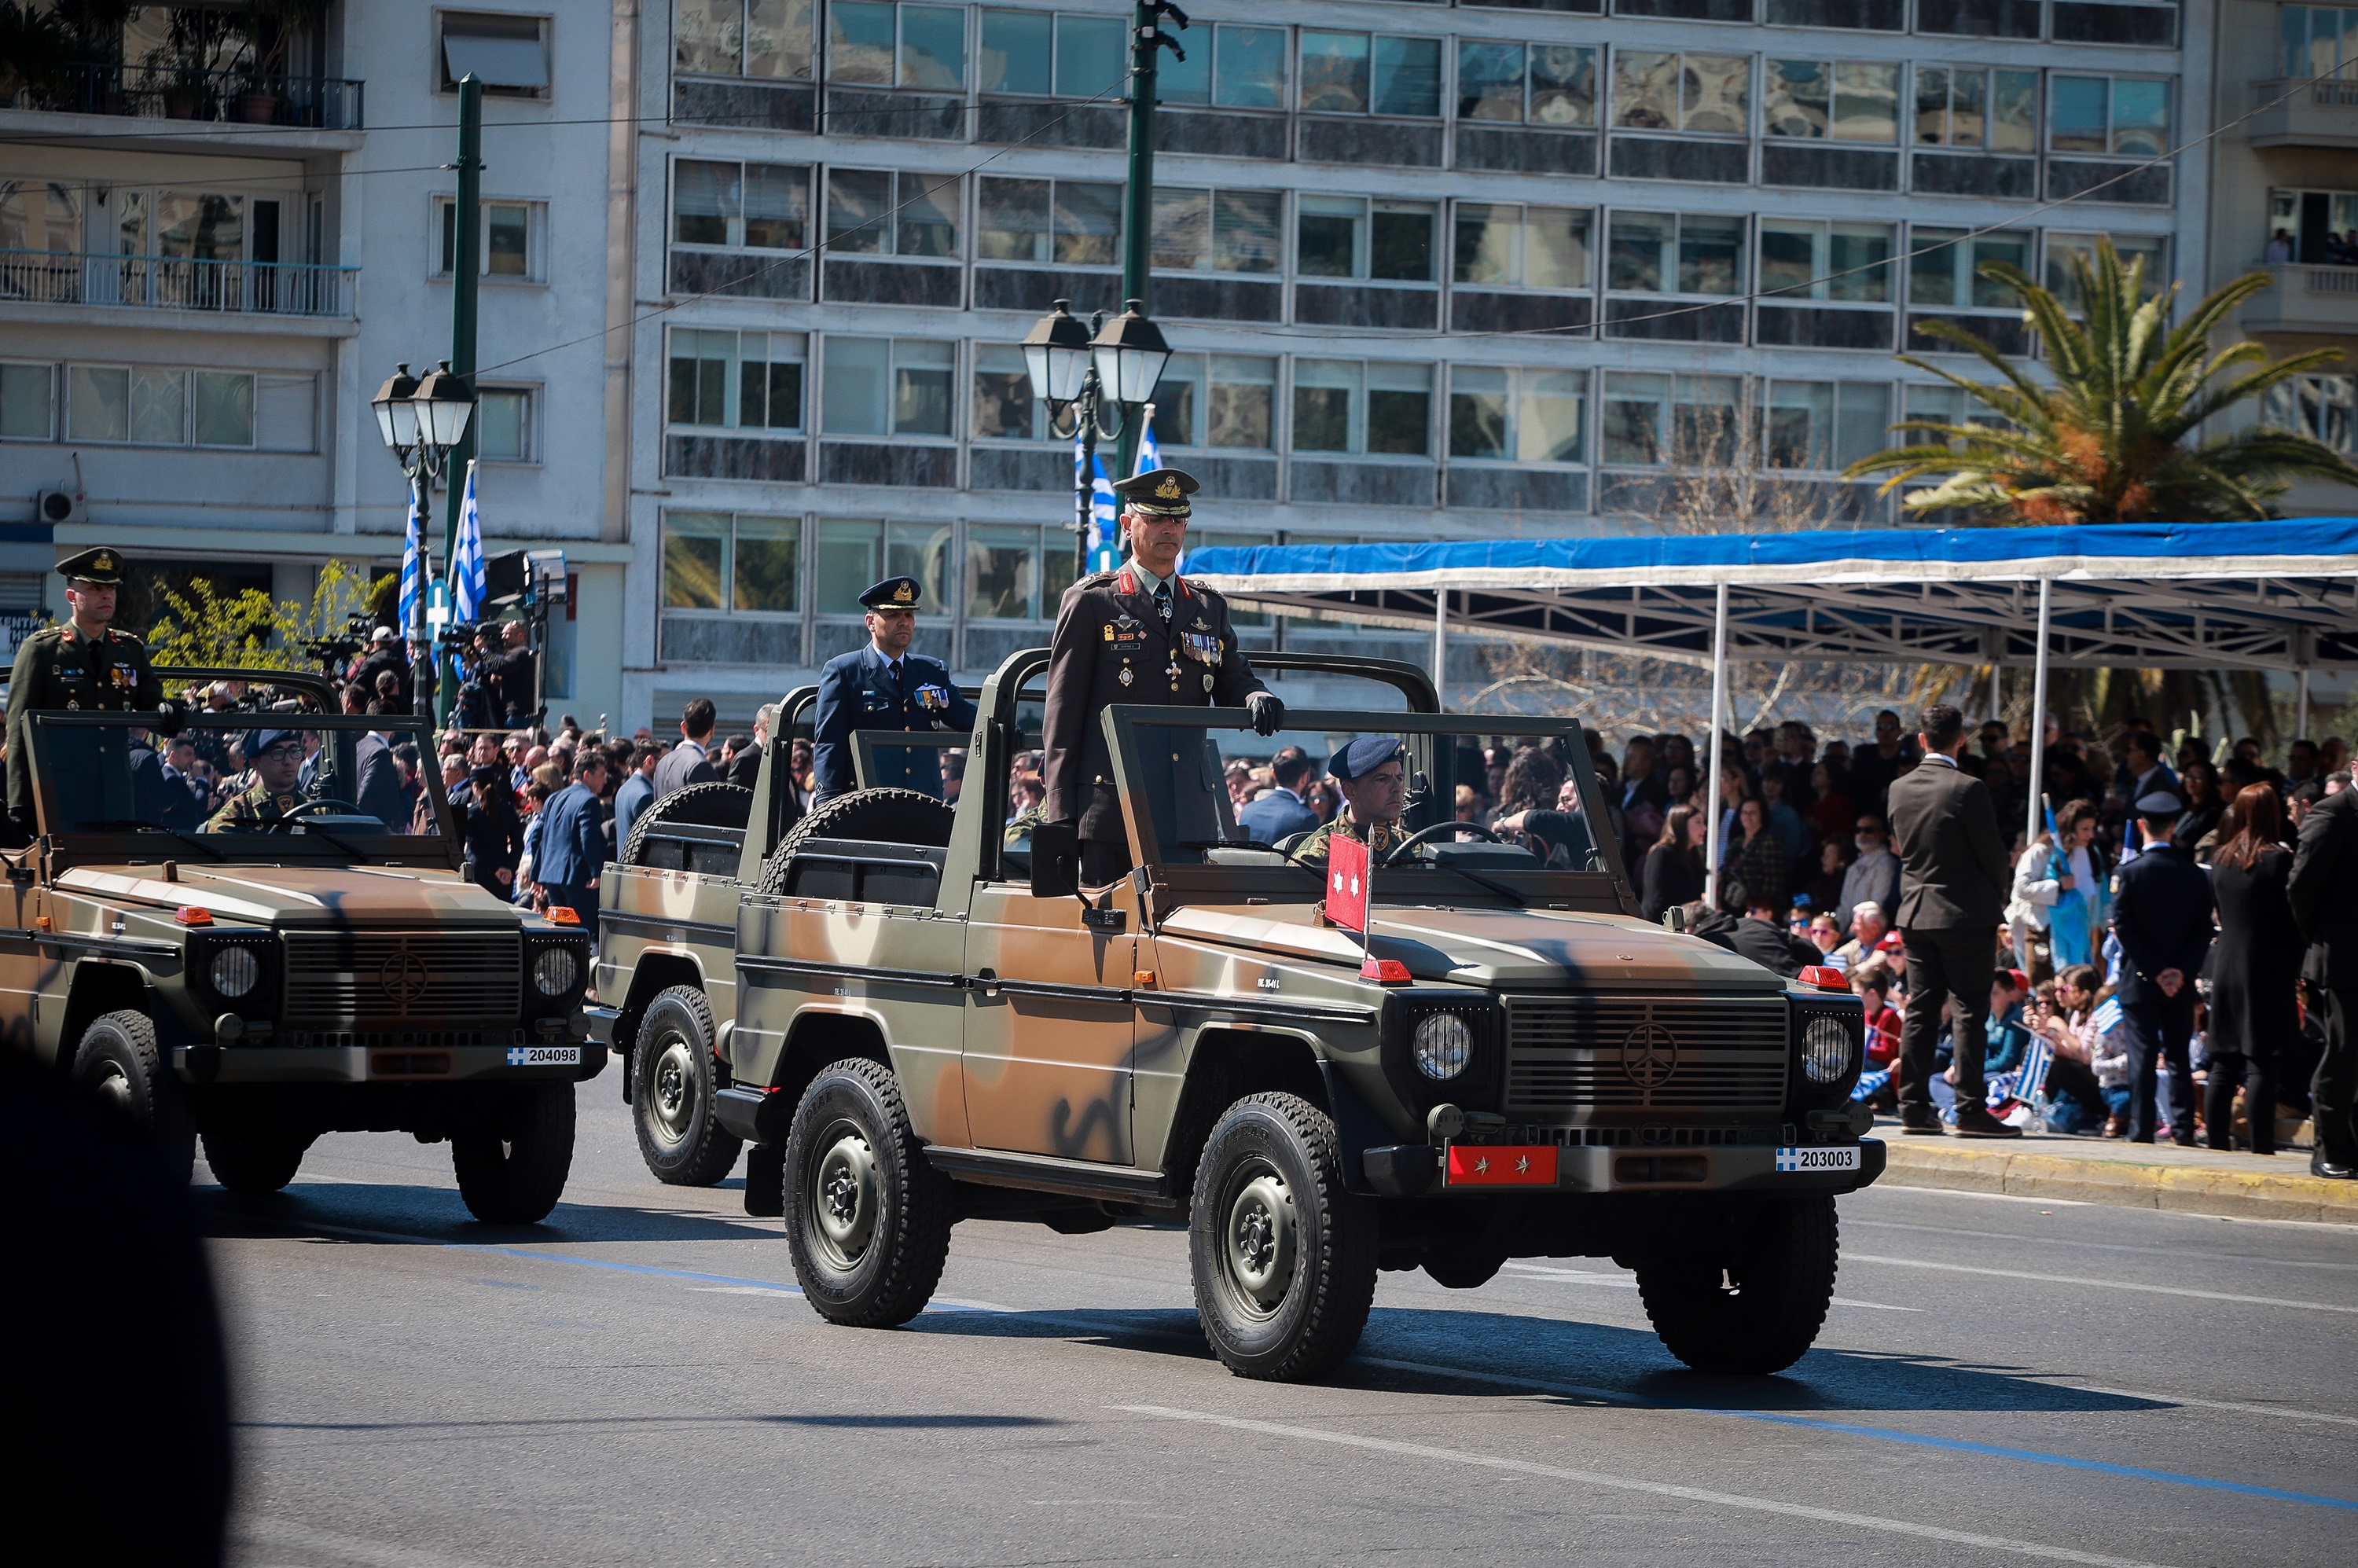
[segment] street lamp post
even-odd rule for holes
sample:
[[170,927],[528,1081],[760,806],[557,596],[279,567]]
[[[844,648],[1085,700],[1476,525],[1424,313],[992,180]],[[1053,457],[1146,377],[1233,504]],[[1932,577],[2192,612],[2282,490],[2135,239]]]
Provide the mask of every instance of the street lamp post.
[[1130,299],[1125,313],[1109,321],[1098,311],[1087,330],[1070,314],[1069,300],[1059,298],[1022,341],[1027,372],[1034,395],[1048,406],[1053,434],[1078,437],[1075,488],[1076,579],[1087,575],[1093,488],[1093,460],[1098,439],[1117,438],[1134,418],[1136,410],[1152,398],[1172,351],[1157,326],[1141,312],[1140,300]]
[[382,438],[412,483],[411,507],[419,540],[420,582],[407,633],[412,648],[416,709],[422,714],[427,708],[427,660],[434,646],[426,623],[427,587],[433,580],[427,531],[435,481],[445,473],[451,453],[464,438],[477,398],[465,378],[454,373],[446,360],[421,380],[411,375],[407,362],[402,362],[372,400]]

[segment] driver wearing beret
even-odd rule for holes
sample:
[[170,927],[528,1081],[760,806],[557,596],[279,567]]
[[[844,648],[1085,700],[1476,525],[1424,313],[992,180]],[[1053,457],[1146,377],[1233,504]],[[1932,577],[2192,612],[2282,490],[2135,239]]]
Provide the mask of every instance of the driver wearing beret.
[[297,785],[306,751],[304,733],[295,730],[270,730],[254,732],[247,753],[256,781],[226,802],[203,827],[205,832],[256,831],[288,816],[305,800]]
[[1334,820],[1317,828],[1294,852],[1296,860],[1321,864],[1327,859],[1329,839],[1338,835],[1368,844],[1372,858],[1379,860],[1409,837],[1401,823],[1407,804],[1408,787],[1401,741],[1395,737],[1363,737],[1337,750],[1327,768],[1345,798],[1346,806]]

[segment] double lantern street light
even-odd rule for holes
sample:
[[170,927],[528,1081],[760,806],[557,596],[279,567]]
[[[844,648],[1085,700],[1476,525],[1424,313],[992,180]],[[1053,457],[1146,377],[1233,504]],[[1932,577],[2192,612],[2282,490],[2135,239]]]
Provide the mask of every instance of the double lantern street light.
[[1098,438],[1115,439],[1152,398],[1172,351],[1158,327],[1142,313],[1141,300],[1130,299],[1124,313],[1109,321],[1097,311],[1087,328],[1070,313],[1068,299],[1058,298],[1022,341],[1033,393],[1047,405],[1053,434],[1078,436],[1079,456],[1076,465],[1076,579],[1087,574],[1093,493],[1093,458]]
[[[473,388],[443,360],[421,380],[412,376],[405,362],[371,400],[383,438],[412,484],[412,503],[424,549],[435,481],[444,474],[450,453],[462,443],[478,399]],[[421,560],[421,589],[407,635],[414,648],[423,648],[430,643],[425,623],[427,587],[432,576]],[[427,711],[427,674],[432,662],[419,658],[413,660],[418,712]]]

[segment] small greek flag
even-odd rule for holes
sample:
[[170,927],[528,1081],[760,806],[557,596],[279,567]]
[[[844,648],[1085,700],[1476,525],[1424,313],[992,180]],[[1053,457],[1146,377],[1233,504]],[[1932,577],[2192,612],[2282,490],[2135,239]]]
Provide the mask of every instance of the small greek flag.
[[405,550],[399,584],[398,612],[401,630],[406,636],[421,623],[423,589],[427,572],[424,543],[424,501],[420,488],[413,482]]
[[476,485],[476,460],[469,461],[451,567],[453,608],[456,621],[470,623],[479,619],[486,595],[487,579],[481,539]]
[[1134,474],[1144,474],[1163,467],[1152,423],[1155,405],[1150,401],[1142,406],[1141,427]]
[[2122,1008],[2118,997],[2114,997],[2106,1000],[2097,1008],[2091,1022],[2100,1034],[2109,1034],[2120,1027],[2122,1021]]
[[[1120,566],[1121,551],[1119,535],[1119,507],[1102,456],[1092,452],[1086,459],[1091,469],[1091,527],[1088,554],[1089,570],[1093,572],[1115,570]],[[1076,449],[1076,477],[1083,472],[1084,455],[1077,440]]]
[[1801,1170],[1801,1150],[1798,1148],[1780,1148],[1775,1152],[1775,1171],[1779,1173],[1796,1173]]

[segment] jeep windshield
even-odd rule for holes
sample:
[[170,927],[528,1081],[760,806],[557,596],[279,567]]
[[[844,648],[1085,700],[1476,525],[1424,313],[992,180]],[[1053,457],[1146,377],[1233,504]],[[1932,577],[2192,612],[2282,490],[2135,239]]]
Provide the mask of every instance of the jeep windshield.
[[[1104,715],[1134,856],[1158,886],[1184,896],[1307,902],[1320,898],[1327,838],[1339,831],[1370,843],[1378,901],[1622,909],[1627,889],[1617,837],[1576,721],[1359,710],[1289,709],[1284,735],[1256,737],[1244,709],[1187,709],[1116,705]],[[1298,786],[1306,803],[1281,796],[1254,810],[1254,798],[1276,787],[1268,768],[1279,746],[1290,741],[1310,753],[1314,770]],[[1338,755],[1360,776],[1344,782],[1331,772]]]
[[406,767],[398,748],[433,756],[433,730],[423,719],[280,711],[199,712],[169,739],[156,732],[163,714],[45,712],[29,715],[27,759],[9,758],[10,767],[30,763],[39,831],[55,840],[72,840],[81,859],[110,850],[135,860],[164,856],[246,861],[298,859],[389,860],[440,864],[450,859],[439,782],[429,770]]

